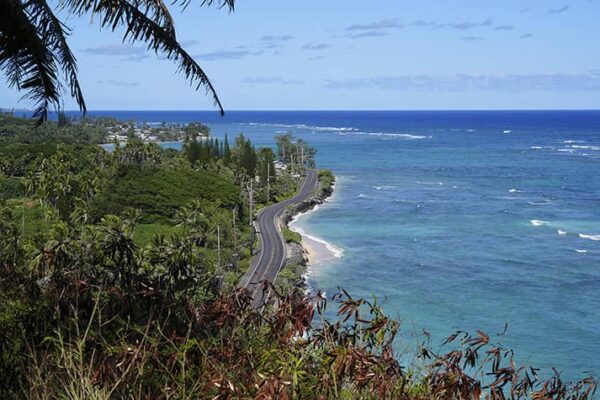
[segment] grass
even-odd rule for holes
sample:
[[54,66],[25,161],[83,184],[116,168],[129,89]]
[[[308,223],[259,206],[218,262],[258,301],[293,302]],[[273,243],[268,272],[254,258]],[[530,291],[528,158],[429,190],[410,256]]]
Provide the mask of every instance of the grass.
[[133,236],[135,243],[139,246],[145,246],[151,243],[152,239],[158,235],[162,235],[166,236],[177,233],[181,233],[182,231],[181,227],[160,223],[150,223],[148,224],[140,224],[135,227]]
[[6,205],[11,209],[10,218],[14,222],[22,225],[24,236],[30,238],[36,235],[44,236],[50,232],[52,228],[52,224],[57,221],[57,215],[50,207],[43,205],[37,200],[26,198],[11,199],[6,201]]

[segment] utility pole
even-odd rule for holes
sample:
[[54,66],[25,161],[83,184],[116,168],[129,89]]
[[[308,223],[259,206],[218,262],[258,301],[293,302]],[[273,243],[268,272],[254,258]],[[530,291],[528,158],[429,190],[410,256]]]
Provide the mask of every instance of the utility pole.
[[267,198],[266,200],[268,204],[270,197],[270,163],[271,162],[267,161]]
[[233,236],[234,249],[233,262],[234,266],[237,270],[238,264],[237,265],[238,258],[238,250],[237,237],[236,228],[237,210],[237,206],[233,206],[235,207],[232,210],[232,214]]
[[217,238],[218,252],[217,269],[220,273],[220,267],[221,263],[220,259],[221,259],[220,253],[221,255],[220,242],[220,226],[217,226]]
[[294,162],[293,155],[290,155],[291,163],[292,171],[292,175],[294,175]]
[[237,254],[237,237],[236,230],[237,206],[234,206],[233,210],[232,208],[232,217],[233,233],[234,247]]
[[251,178],[249,188],[249,224],[252,225],[253,221],[253,183]]

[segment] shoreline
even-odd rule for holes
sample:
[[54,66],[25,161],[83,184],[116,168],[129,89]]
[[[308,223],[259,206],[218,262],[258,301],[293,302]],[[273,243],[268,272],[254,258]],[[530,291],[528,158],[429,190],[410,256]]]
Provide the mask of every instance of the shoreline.
[[320,205],[332,199],[336,185],[336,178],[331,174],[331,181],[326,183],[319,173],[319,187],[315,189],[315,194],[308,199],[285,211],[280,218],[280,223],[285,227],[299,234],[302,238],[301,243],[289,242],[285,243],[287,254],[283,270],[288,270],[288,274],[281,274],[282,282],[278,284],[289,287],[299,289],[304,293],[310,290],[307,281],[308,276],[312,274],[310,267],[317,266],[328,260],[342,257],[343,250],[324,240],[308,233],[303,229],[295,225],[300,218],[318,210]]
[[[329,260],[341,258],[344,252],[342,249],[331,243],[319,237],[313,235],[298,225],[302,219],[319,210],[321,204],[317,204],[311,209],[305,212],[295,215],[288,224],[289,229],[301,235],[302,239],[302,246],[304,247],[308,260],[308,266],[317,266]],[[335,192],[330,197],[326,198],[324,202],[328,202],[332,200],[335,194]],[[331,189],[335,191],[335,184]]]

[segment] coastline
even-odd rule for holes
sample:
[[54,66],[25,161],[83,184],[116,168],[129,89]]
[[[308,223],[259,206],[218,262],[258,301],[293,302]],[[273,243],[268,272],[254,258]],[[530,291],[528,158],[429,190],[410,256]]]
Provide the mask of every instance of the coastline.
[[309,266],[316,266],[325,261],[342,256],[342,250],[323,240],[308,233],[303,229],[295,225],[300,218],[318,210],[320,205],[328,201],[333,197],[336,184],[335,178],[331,173],[328,179],[319,173],[319,187],[315,189],[314,195],[305,201],[287,209],[280,217],[280,224],[285,227],[299,234],[302,238],[301,243],[285,242],[287,254],[284,267],[278,277],[277,286],[281,288],[296,289],[304,293],[309,290],[307,279],[310,274]]
[[[301,235],[302,239],[302,246],[304,247],[308,260],[308,264],[311,266],[317,266],[331,259],[341,258],[343,254],[343,250],[328,242],[307,232],[303,227],[298,226],[300,221],[314,212],[320,209],[319,204],[308,211],[295,215],[289,223],[288,225],[289,229]],[[332,188],[334,191],[332,195],[325,199],[325,203],[331,201],[335,196],[335,184]]]

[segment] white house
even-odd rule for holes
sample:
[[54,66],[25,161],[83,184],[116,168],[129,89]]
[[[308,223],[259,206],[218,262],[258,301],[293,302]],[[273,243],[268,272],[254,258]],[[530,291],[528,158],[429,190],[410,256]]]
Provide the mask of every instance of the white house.
[[274,163],[275,169],[281,171],[283,170],[287,170],[287,164],[279,160],[276,160]]

